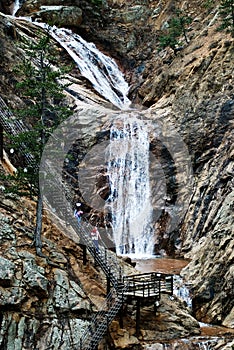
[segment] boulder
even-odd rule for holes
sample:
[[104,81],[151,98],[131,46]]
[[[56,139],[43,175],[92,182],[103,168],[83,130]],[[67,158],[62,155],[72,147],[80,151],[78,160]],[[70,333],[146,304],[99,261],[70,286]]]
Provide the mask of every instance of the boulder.
[[140,314],[140,336],[136,339],[135,317],[136,319],[136,306],[133,301],[128,303],[128,304],[124,309],[123,329],[120,328],[118,322],[114,321],[110,327],[110,334],[114,343],[115,343],[116,348],[128,348],[127,345],[134,345],[137,349],[137,344],[139,344],[139,339],[143,340],[143,342],[169,341],[176,338],[187,337],[188,335],[192,335],[196,336],[200,334],[200,327],[198,322],[192,317],[190,309],[178,298],[176,296],[170,297],[166,295],[162,294],[156,313],[154,305],[141,305]]
[[11,285],[11,281],[12,282],[15,270],[15,264],[10,261],[0,256],[0,285],[4,286],[8,286]]
[[39,19],[45,22],[50,23],[54,25],[65,27],[76,27],[80,25],[82,21],[82,11],[80,7],[76,6],[78,2],[56,1],[26,1],[23,5],[17,12],[17,16],[30,16],[35,19]]
[[54,272],[55,287],[53,293],[54,307],[61,311],[68,311],[70,310],[75,311],[83,309],[88,310],[90,309],[89,303],[85,300],[86,296],[82,289],[73,281],[69,281],[67,274],[63,270],[55,269]]
[[61,27],[66,26],[77,27],[81,24],[82,20],[82,11],[79,7],[71,6],[41,6],[38,12],[34,13],[32,17],[40,18],[45,22],[54,24]]
[[[25,0],[21,6],[17,13],[17,15],[21,16],[28,15],[31,13],[39,10],[41,6],[78,6],[79,4],[79,0]],[[1,0],[3,1],[5,0]]]
[[16,287],[4,288],[0,287],[0,307],[7,307],[18,306],[22,304],[22,303],[26,297],[26,291],[21,288]]
[[14,4],[14,0],[0,0],[0,12],[2,12],[9,15],[13,12],[12,11]]
[[44,270],[43,268],[38,266],[32,261],[31,263],[27,262],[24,262],[24,272],[23,277],[26,283],[28,288],[30,288],[34,292],[42,296],[46,296],[47,294],[48,281],[45,277],[44,274]]

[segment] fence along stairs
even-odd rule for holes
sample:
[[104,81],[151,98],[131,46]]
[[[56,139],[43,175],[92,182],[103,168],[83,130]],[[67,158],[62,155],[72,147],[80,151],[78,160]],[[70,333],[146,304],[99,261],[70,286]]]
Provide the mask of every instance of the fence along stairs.
[[[74,230],[78,235],[82,244],[86,246],[89,252],[93,257],[96,264],[99,265],[114,288],[109,293],[104,303],[101,307],[101,311],[97,312],[91,320],[89,328],[81,338],[81,345],[80,349],[84,350],[88,349],[93,350],[98,344],[103,337],[109,325],[115,317],[123,303],[124,299],[124,292],[127,288],[127,285],[124,286],[122,282],[122,274],[116,257],[110,253],[106,246],[103,243],[98,252],[91,239],[90,234],[93,227],[84,219],[82,225],[78,225],[77,221],[73,216],[71,196],[70,192],[63,181],[56,181],[58,176],[54,176],[54,180],[51,184],[50,198],[46,198],[51,206],[56,208],[56,211],[64,217],[71,225]],[[29,130],[20,119],[18,121],[0,96],[0,123],[7,134],[15,136],[18,135],[22,132],[28,132]],[[26,152],[24,145],[21,144],[20,151],[29,165],[34,163],[34,159],[32,155]],[[63,199],[57,194],[62,192],[57,190],[59,185],[63,187]],[[67,205],[67,199],[70,199],[70,209]]]
[[[73,197],[69,188],[63,181],[59,176],[54,174],[54,180],[50,181],[50,190],[46,192],[50,192],[50,198],[47,198],[47,200],[51,206],[55,209],[59,217],[62,217],[65,222],[69,223],[78,236],[80,240],[80,244],[85,245],[87,249],[93,258],[96,265],[100,266],[106,276],[110,281],[112,285],[115,289],[118,289],[120,284],[123,282],[122,271],[118,260],[115,254],[109,250],[103,241],[101,243],[99,246],[99,250],[97,250],[91,238],[91,233],[93,226],[86,219],[82,218],[81,224],[78,224],[77,219],[73,215]],[[61,192],[61,188],[63,188],[62,194]],[[50,172],[53,173],[53,170]]]
[[91,320],[90,325],[87,330],[83,335],[80,340],[80,350],[94,350],[102,339],[106,332],[109,326],[119,311],[124,302],[126,298],[125,294],[128,288],[128,285],[122,285],[122,287],[117,290],[114,287],[107,296],[104,302],[100,307],[100,311],[95,314]]
[[[60,184],[57,177],[57,181],[50,181],[50,196],[49,201],[51,206],[54,206],[59,216],[63,217],[64,221],[68,222],[79,237],[80,244],[84,244],[96,263],[102,270],[113,287],[107,296],[103,304],[99,308],[97,312],[90,321],[90,325],[80,339],[80,350],[93,350],[97,347],[107,330],[110,324],[118,313],[126,298],[126,293],[128,289],[128,283],[123,283],[123,275],[118,261],[116,255],[109,251],[104,242],[99,246],[99,250],[97,250],[91,238],[91,232],[93,227],[87,220],[83,219],[81,223],[78,223],[76,218],[73,215],[71,195],[71,192],[64,182],[60,178]],[[61,195],[61,187],[63,187],[62,196]],[[60,195],[58,195],[59,191],[60,189]]]
[[[4,101],[0,96],[0,122],[3,128],[9,135],[16,136],[20,134],[22,132],[28,132],[29,130],[21,120],[17,120]],[[33,164],[34,159],[33,156],[25,151],[25,146],[22,144],[20,148],[20,153],[24,156],[25,160],[28,165]]]

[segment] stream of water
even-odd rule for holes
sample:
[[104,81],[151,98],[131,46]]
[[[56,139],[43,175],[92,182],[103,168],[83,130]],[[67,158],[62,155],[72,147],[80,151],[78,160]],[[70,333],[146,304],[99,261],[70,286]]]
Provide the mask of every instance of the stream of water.
[[16,0],[13,6],[12,15],[14,16],[20,7],[20,0]]
[[15,0],[14,5],[13,3],[12,14],[14,17],[16,13],[20,8],[25,1],[26,0]]

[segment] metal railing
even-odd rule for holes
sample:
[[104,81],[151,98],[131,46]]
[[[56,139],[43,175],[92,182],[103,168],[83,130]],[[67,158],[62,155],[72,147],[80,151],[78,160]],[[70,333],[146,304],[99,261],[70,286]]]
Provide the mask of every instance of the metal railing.
[[[158,288],[160,292],[158,293],[160,294],[162,293],[172,295],[173,293],[173,276],[172,274],[168,274],[153,272],[149,272],[151,273],[138,274],[125,276],[123,277],[123,281],[124,283],[128,283],[129,287],[133,292],[134,288],[135,288],[136,292],[138,290],[145,289],[145,293],[147,293],[146,289],[148,288],[150,293],[152,294],[154,289],[156,290],[157,288],[158,282],[159,284]],[[150,291],[151,287],[152,291]]]
[[[57,213],[63,217],[71,226],[76,234],[78,235],[80,240],[80,244],[85,245],[88,251],[93,258],[96,265],[100,266],[102,270],[114,288],[117,289],[119,288],[119,284],[122,283],[122,270],[120,266],[116,255],[108,249],[102,240],[99,245],[99,249],[96,248],[92,239],[91,238],[91,233],[93,226],[86,219],[82,218],[81,223],[78,223],[77,219],[73,215],[73,209],[72,196],[70,191],[62,181],[59,181],[57,176],[57,180],[50,184],[50,194],[47,200],[50,205],[56,209]],[[62,196],[65,196],[61,199],[61,187],[63,187]]]

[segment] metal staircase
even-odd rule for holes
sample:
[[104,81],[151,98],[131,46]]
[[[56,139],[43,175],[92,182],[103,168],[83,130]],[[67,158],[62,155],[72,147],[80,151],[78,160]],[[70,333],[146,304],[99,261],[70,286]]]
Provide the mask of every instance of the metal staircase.
[[[58,197],[58,191],[59,181],[50,183],[50,197],[49,199],[50,205],[55,207],[57,212],[69,223],[80,239],[80,243],[85,246],[93,258],[96,265],[100,267],[106,276],[107,279],[112,287],[104,302],[100,307],[100,309],[93,317],[90,321],[90,325],[80,339],[80,350],[93,350],[96,348],[106,332],[109,326],[119,311],[127,297],[128,285],[128,281],[124,281],[121,269],[116,255],[108,250],[104,243],[100,244],[99,249],[97,250],[91,238],[90,234],[93,228],[87,220],[83,219],[81,223],[79,224],[73,214],[71,197],[69,189],[67,189],[65,183],[59,183],[64,189],[62,194],[65,198]],[[70,205],[70,209],[67,205],[68,202]]]
[[122,285],[118,290],[112,289],[108,295],[105,301],[101,307],[101,311],[97,312],[91,320],[90,325],[80,340],[80,350],[94,350],[102,339],[106,332],[109,326],[115,317],[118,313],[126,298],[125,293],[129,287],[126,285]]
[[[50,206],[54,207],[59,216],[63,218],[67,222],[68,222],[79,237],[80,241],[80,244],[85,245],[88,251],[93,258],[96,265],[100,266],[102,270],[113,287],[117,290],[123,282],[122,271],[117,256],[107,248],[103,241],[101,243],[99,246],[99,250],[97,250],[91,238],[91,233],[93,226],[86,219],[82,218],[81,224],[78,224],[77,219],[73,215],[73,205],[72,200],[73,198],[69,189],[63,181],[59,181],[57,175],[57,181],[51,182],[50,187],[50,195],[48,201]],[[63,188],[62,194],[63,198],[60,197],[61,193],[58,190],[59,186]],[[58,197],[59,192],[60,194]]]

